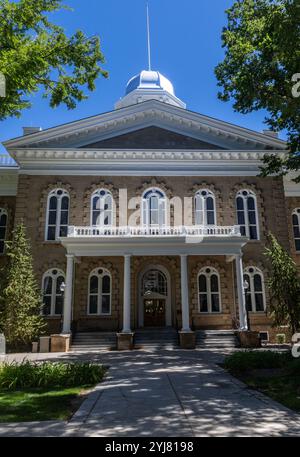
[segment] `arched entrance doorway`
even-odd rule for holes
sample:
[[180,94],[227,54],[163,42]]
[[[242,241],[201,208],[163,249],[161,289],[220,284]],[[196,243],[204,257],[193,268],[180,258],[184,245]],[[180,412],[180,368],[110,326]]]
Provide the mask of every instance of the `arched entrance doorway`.
[[149,265],[140,273],[139,290],[139,310],[138,317],[139,327],[158,327],[171,326],[172,324],[171,307],[171,300],[170,277],[169,272],[164,267],[155,265]]

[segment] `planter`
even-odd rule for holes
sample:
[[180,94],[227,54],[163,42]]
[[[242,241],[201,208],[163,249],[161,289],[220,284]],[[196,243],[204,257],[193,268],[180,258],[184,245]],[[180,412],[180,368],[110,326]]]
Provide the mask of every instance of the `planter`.
[[179,331],[179,337],[180,347],[183,349],[195,349],[196,345],[196,336],[195,332],[192,331],[188,332]]
[[240,331],[236,333],[238,337],[242,348],[257,348],[261,347],[261,342],[259,332],[251,331]]
[[70,349],[71,339],[71,335],[69,334],[54,334],[56,335],[51,335],[51,352],[68,352]]
[[133,348],[133,341],[134,333],[117,333],[117,350],[121,351],[122,350],[132,350]]

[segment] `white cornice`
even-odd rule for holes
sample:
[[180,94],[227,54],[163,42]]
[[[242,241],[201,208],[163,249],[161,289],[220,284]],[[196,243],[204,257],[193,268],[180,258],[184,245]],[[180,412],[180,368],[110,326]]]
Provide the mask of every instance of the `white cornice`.
[[205,136],[213,136],[229,144],[238,143],[246,149],[251,149],[267,147],[276,148],[280,150],[285,149],[286,143],[278,139],[218,120],[196,113],[153,100],[142,103],[85,119],[66,124],[27,136],[14,139],[3,143],[8,150],[20,147],[37,147],[51,142],[51,147],[63,141],[76,147],[81,144],[86,144],[94,138],[104,138],[115,136],[117,132],[129,130],[137,126],[153,124],[171,126],[197,138]]
[[198,243],[188,243],[180,237],[173,237],[143,238],[137,239],[132,239],[129,241],[125,239],[119,239],[109,240],[101,238],[90,239],[72,238],[61,238],[62,245],[66,248],[68,254],[79,256],[118,256],[130,253],[133,255],[178,255],[182,254],[193,255],[236,255],[241,253],[241,249],[247,242],[246,237],[235,237],[214,239],[209,237]]
[[275,153],[284,158],[285,152],[281,150],[276,151],[256,150],[221,150],[201,149],[197,150],[159,149],[81,149],[62,148],[60,149],[44,148],[11,149],[11,154],[18,162],[33,161],[46,161],[53,160],[57,161],[86,160],[100,161],[115,160],[121,161],[136,160],[140,161],[149,160],[177,160],[181,161],[192,160],[260,160],[266,155]]
[[[253,150],[246,151],[208,150],[122,150],[66,149],[57,150],[51,149],[17,149],[12,151],[12,155],[21,165],[21,174],[62,175],[87,175],[122,176],[205,176],[211,175],[222,176],[241,176],[245,175],[254,176],[258,175],[263,156],[269,152]],[[277,151],[279,155],[286,154],[281,151]]]

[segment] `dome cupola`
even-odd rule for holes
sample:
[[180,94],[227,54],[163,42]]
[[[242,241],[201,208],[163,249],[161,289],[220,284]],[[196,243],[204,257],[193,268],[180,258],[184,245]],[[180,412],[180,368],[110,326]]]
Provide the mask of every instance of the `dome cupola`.
[[125,96],[116,103],[115,108],[117,109],[136,104],[153,99],[182,108],[186,108],[186,104],[176,97],[172,83],[167,78],[157,71],[148,70],[144,70],[129,80],[126,87]]

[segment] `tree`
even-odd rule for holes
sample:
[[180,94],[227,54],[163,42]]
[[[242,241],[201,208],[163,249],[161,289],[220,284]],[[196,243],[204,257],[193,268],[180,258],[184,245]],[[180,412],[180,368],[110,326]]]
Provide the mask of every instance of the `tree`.
[[274,320],[274,326],[288,325],[294,335],[299,330],[300,324],[300,279],[296,264],[284,248],[278,242],[274,235],[269,234],[269,247],[265,248],[265,253],[270,262],[271,267],[268,285],[271,294],[270,307],[270,311]]
[[95,81],[101,73],[106,78],[108,73],[100,67],[100,63],[104,63],[104,57],[100,49],[100,40],[97,36],[87,37],[80,29],[68,39],[63,28],[52,23],[48,20],[49,14],[67,8],[63,6],[61,0],[22,0],[16,1],[0,0],[0,73],[4,75],[6,83],[6,96],[0,99],[0,121],[10,116],[20,116],[23,109],[32,107],[28,97],[42,88],[44,98],[50,97],[50,107],[56,107],[63,103],[70,109],[74,109],[77,103],[87,98],[83,91],[86,86],[92,92],[95,88]]
[[[261,175],[265,176],[274,173],[281,175],[287,174],[288,170],[300,170],[300,84],[300,0],[237,0],[227,12],[228,24],[223,30],[222,37],[222,43],[225,50],[225,59],[215,68],[218,84],[223,89],[217,96],[224,101],[234,100],[233,106],[235,110],[244,114],[261,109],[267,110],[268,114],[265,121],[271,129],[277,131],[286,129],[288,136],[288,144],[289,150],[285,158],[280,158],[273,154],[265,156]],[[300,183],[300,175],[296,180]]]
[[45,322],[41,314],[42,304],[41,296],[34,276],[32,256],[30,250],[29,242],[26,237],[26,233],[24,223],[19,223],[13,232],[13,237],[12,241],[6,243],[6,249],[9,261],[7,266],[3,269],[2,273],[5,277],[1,294],[1,309],[0,320],[2,329],[9,344],[15,347],[22,345],[27,345],[39,336],[43,331],[45,326]]

